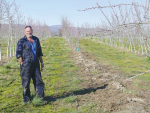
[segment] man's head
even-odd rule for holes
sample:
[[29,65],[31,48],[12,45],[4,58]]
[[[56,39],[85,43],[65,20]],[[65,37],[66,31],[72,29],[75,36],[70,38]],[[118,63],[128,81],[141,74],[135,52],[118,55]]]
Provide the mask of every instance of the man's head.
[[26,26],[25,29],[25,34],[27,38],[31,38],[32,36],[33,31],[31,26]]

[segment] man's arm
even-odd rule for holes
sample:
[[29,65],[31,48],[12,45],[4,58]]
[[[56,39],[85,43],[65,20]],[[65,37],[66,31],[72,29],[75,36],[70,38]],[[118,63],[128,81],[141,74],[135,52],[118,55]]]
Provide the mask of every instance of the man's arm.
[[41,57],[40,55],[39,59],[42,64],[43,62],[42,55]]
[[40,43],[39,38],[38,41],[38,45],[39,43],[38,48],[39,50],[38,57],[41,63],[41,71],[45,70],[44,69],[44,65],[42,57],[43,55]]
[[18,59],[21,65],[22,65],[23,62],[22,57],[22,51],[23,49],[21,41],[19,40],[17,44],[16,55],[17,60]]
[[44,69],[44,65],[43,60],[41,55],[39,58],[39,59],[41,63],[41,71],[45,70]]

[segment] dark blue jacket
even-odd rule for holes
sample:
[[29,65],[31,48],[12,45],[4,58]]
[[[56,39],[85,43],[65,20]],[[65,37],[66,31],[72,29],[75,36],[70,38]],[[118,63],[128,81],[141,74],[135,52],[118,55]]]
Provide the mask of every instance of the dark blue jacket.
[[[21,56],[23,60],[23,62],[27,62],[34,61],[34,58],[32,51],[30,47],[30,45],[29,41],[28,41],[26,36],[25,36],[19,40],[17,44],[16,55],[17,60],[20,56]],[[32,38],[35,42],[36,48],[36,60],[35,61],[38,61],[38,57],[43,56],[39,40],[37,37],[33,36],[32,37]]]

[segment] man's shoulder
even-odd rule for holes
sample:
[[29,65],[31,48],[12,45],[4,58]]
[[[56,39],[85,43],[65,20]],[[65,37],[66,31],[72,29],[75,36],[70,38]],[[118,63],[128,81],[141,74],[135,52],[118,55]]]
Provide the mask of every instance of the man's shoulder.
[[38,44],[40,42],[38,37],[34,36],[32,36],[32,39],[36,41]]
[[39,40],[39,38],[35,36],[32,36],[32,37],[35,41],[36,39]]
[[26,41],[25,36],[20,39],[19,40],[18,42],[22,42]]

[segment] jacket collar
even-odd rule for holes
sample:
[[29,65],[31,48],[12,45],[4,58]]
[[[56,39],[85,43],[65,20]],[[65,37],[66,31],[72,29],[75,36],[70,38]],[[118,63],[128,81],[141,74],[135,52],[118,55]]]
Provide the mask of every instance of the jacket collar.
[[[32,36],[32,38],[35,42],[36,48],[36,52],[37,50],[37,38],[34,36]],[[29,42],[27,39],[26,35],[25,34],[24,38],[27,42],[28,41],[28,43],[30,46]]]
[[[32,36],[32,39],[35,40],[36,40],[35,36]],[[26,34],[24,37],[25,40],[27,40]]]

